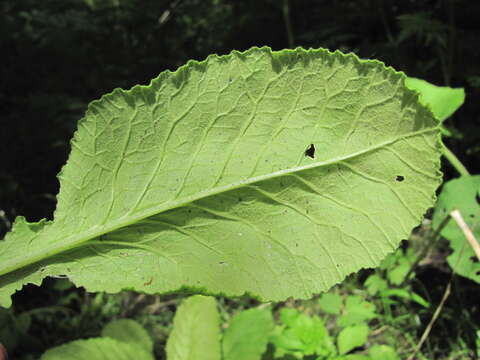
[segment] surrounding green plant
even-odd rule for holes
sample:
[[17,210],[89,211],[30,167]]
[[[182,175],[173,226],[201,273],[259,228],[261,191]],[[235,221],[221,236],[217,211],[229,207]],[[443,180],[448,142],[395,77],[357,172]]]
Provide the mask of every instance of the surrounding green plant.
[[310,317],[293,308],[283,308],[280,312],[281,325],[277,326],[272,337],[272,343],[275,347],[275,358],[284,358],[288,356],[301,360],[307,356],[312,356],[319,360],[346,360],[363,359],[367,360],[388,359],[399,359],[393,349],[385,345],[374,345],[369,348],[368,354],[351,352],[357,348],[365,347],[369,333],[368,321],[378,316],[372,303],[365,301],[359,296],[348,296],[344,305],[341,297],[334,293],[326,293],[318,301],[323,312],[336,316],[336,324],[339,329],[336,339],[330,335],[323,320],[316,315]]
[[48,350],[41,358],[41,360],[61,360],[65,359],[80,360],[86,359],[99,360],[127,360],[131,359],[148,360],[153,360],[153,343],[150,337],[143,327],[135,321],[126,319],[122,319],[113,321],[106,325],[102,331],[102,336],[97,338],[93,338],[86,340],[77,340]]
[[[444,225],[445,220],[449,218],[450,212],[455,209],[459,210],[468,226],[476,237],[480,239],[480,175],[471,176],[468,171],[452,152],[443,145],[443,154],[462,176],[445,183],[437,201],[432,221],[432,227],[450,242],[450,246],[453,252],[447,259],[448,263],[456,273],[480,283],[480,260],[472,248],[465,240],[465,235],[456,223],[451,220]],[[420,93],[420,101],[431,109],[437,119],[442,122],[452,115],[464,102],[465,96],[463,89],[454,89],[447,87],[438,87],[419,79],[407,78],[406,86]]]
[[[338,305],[339,297],[335,299],[333,294],[326,294],[319,302],[325,305],[326,312],[337,314],[343,313],[336,323],[342,328],[334,342],[323,322],[318,316],[311,317],[291,308],[281,308],[280,313],[280,323],[275,326],[270,309],[255,308],[239,312],[231,320],[223,335],[220,330],[220,318],[214,298],[196,295],[186,299],[178,309],[174,321],[174,325],[167,343],[167,360],[191,360],[195,359],[222,360],[248,360],[273,359],[302,359],[306,356],[314,355],[317,360],[365,360],[398,359],[393,349],[385,345],[370,346],[368,355],[352,354],[345,355],[356,348],[364,346],[367,340],[369,329],[366,322],[376,316],[373,305],[355,296],[348,297],[344,307]],[[119,320],[107,325],[102,332],[102,338],[75,341],[50,350],[45,353],[41,360],[71,358],[114,359],[118,352],[110,352],[112,346],[125,353],[125,358],[142,349],[135,358],[149,359],[152,348],[152,341],[139,324],[131,320]],[[267,352],[267,344],[271,346]]]
[[[220,316],[216,302],[212,297],[194,296],[187,299],[178,307],[166,349],[168,360],[203,359],[247,360],[300,359],[337,360],[395,360],[401,358],[394,349],[402,346],[394,335],[378,340],[378,335],[384,328],[399,331],[418,325],[410,312],[414,302],[427,310],[432,306],[412,291],[410,280],[417,260],[410,247],[406,250],[399,249],[382,261],[381,266],[362,283],[353,285],[358,295],[352,295],[344,292],[340,295],[338,287],[305,304],[302,311],[285,304],[275,310],[270,306],[261,305],[250,310],[237,310],[233,317]],[[101,337],[110,336],[122,342],[125,335],[140,342],[149,337],[137,335],[138,324],[123,320],[113,322],[118,326],[107,325],[101,332]],[[81,351],[92,351],[92,359],[96,352],[111,345],[100,338],[77,341],[59,347],[65,351],[74,351],[84,355]],[[151,341],[144,341],[146,349],[151,349]],[[228,325],[227,329],[222,324],[221,317]],[[272,309],[274,318],[279,318],[274,325],[272,317]],[[58,353],[56,348],[46,354]],[[27,315],[19,315],[18,322]],[[16,318],[10,315],[11,323]],[[100,303],[100,310],[106,306]]]
[[465,221],[474,234],[477,239],[480,239],[480,175],[475,176],[464,176],[449,181],[445,183],[436,205],[434,215],[432,221],[432,226],[436,229],[440,230],[440,234],[449,241],[450,246],[453,251],[451,255],[447,257],[448,263],[455,272],[472,280],[480,284],[480,260],[472,248],[465,239],[465,235],[456,223],[451,220],[444,226],[441,225],[445,218],[453,209],[459,209]]
[[398,298],[408,301],[413,301],[426,308],[430,306],[429,302],[424,299],[418,294],[415,293],[407,281],[413,278],[415,274],[413,270],[415,264],[417,260],[417,255],[415,255],[413,248],[408,248],[405,253],[401,249],[390,255],[384,260],[375,273],[371,275],[366,279],[365,284],[368,293],[373,296],[378,294],[382,299],[386,314],[391,314],[390,308],[392,304],[396,304]]

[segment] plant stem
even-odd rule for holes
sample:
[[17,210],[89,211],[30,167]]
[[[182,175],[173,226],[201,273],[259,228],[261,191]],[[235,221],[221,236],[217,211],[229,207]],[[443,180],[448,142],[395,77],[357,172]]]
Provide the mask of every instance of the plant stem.
[[461,176],[469,176],[470,174],[463,164],[460,161],[451,150],[447,148],[443,142],[442,143],[442,154],[458,172]]
[[284,0],[282,9],[283,11],[284,19],[287,35],[288,44],[289,48],[293,48],[294,46],[294,39],[292,27],[290,17],[290,11],[289,0]]

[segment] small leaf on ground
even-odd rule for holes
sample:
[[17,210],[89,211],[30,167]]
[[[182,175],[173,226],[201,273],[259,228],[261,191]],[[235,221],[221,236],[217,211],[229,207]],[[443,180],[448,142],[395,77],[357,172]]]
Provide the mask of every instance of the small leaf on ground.
[[221,360],[219,316],[215,299],[211,297],[196,295],[185,300],[179,307],[174,318],[173,328],[167,342],[166,351],[168,360]]
[[373,303],[363,300],[363,298],[359,296],[352,295],[347,297],[344,310],[342,315],[337,319],[337,325],[344,327],[363,323],[377,317],[375,305]]
[[135,343],[145,349],[149,352],[153,352],[153,342],[147,331],[137,322],[133,320],[129,319],[120,319],[112,321],[106,325],[103,329],[101,333],[102,337],[108,337],[116,339],[123,342]]
[[335,293],[324,293],[326,294],[322,294],[319,300],[319,304],[322,310],[328,314],[339,315],[343,301],[341,296]]
[[369,355],[371,360],[399,360],[400,358],[397,354],[395,350],[389,346],[385,345],[373,345],[373,346],[369,348]]
[[251,309],[242,312],[233,317],[228,328],[225,330],[222,343],[223,355],[223,360],[260,360],[267,347],[267,344],[274,326],[272,315],[270,310]]
[[366,343],[368,337],[369,329],[367,325],[363,324],[361,325],[350,326],[343,329],[339,334],[337,340],[338,349],[340,354],[342,355],[347,353],[355,348],[362,346]]
[[384,278],[377,274],[371,274],[367,279],[364,285],[366,286],[368,294],[370,295],[374,295],[388,288],[388,284],[386,280]]
[[50,349],[41,356],[40,360],[86,360],[84,359],[93,360],[154,360],[153,355],[140,346],[134,343],[127,343],[110,338],[94,338],[92,339],[75,341]]
[[275,346],[275,354],[279,357],[289,353],[297,353],[305,355],[312,355],[314,354],[327,356],[335,354],[335,348],[332,340],[322,320],[316,316],[311,317],[299,312],[294,309],[283,308],[281,311],[281,318],[284,322],[286,326],[277,326],[272,336],[271,341]]

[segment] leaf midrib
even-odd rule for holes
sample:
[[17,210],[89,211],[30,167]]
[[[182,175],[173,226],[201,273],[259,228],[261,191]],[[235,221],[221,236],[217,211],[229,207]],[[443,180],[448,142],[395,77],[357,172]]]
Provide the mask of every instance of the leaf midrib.
[[[294,173],[315,168],[333,165],[383,148],[393,144],[400,140],[416,136],[438,131],[439,127],[437,126],[415,132],[411,132],[387,141],[383,142],[348,155],[341,156],[324,161],[285,169],[263,175],[245,179],[231,184],[199,192],[194,195],[175,201],[169,201],[153,207],[144,210],[126,219],[123,216],[105,226],[95,226],[86,231],[79,234],[68,237],[61,241],[36,252],[24,256],[18,261],[14,258],[10,258],[2,269],[0,269],[0,277],[53,256],[75,249],[84,245],[90,240],[136,223],[142,220],[164,212],[170,210],[181,207],[193,202],[221,193],[234,190],[246,185],[249,185]],[[54,222],[39,233],[39,237],[46,232],[48,236],[48,228],[56,226]]]

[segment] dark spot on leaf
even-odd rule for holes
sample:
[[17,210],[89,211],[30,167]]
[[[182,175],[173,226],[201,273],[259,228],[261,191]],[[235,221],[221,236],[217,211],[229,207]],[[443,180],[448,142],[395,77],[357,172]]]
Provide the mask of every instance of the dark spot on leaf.
[[469,216],[470,218],[474,218],[475,215],[474,214],[470,214]]
[[305,151],[305,156],[307,156],[313,159],[315,158],[315,148],[314,144],[310,144],[310,145]]
[[405,177],[404,179],[404,176],[400,175],[397,175],[395,179],[397,182],[401,182],[404,181]]
[[480,276],[480,271],[477,271],[476,274],[478,276]]
[[477,257],[475,256],[473,256],[469,259],[474,263],[478,263],[479,261]]
[[150,285],[152,283],[153,279],[153,277],[149,279],[150,280],[146,282],[142,285],[146,286]]
[[242,202],[243,200],[242,196],[241,198],[240,196],[238,199],[239,202]]
[[478,205],[479,204],[480,206],[480,193],[477,193],[475,199]]

